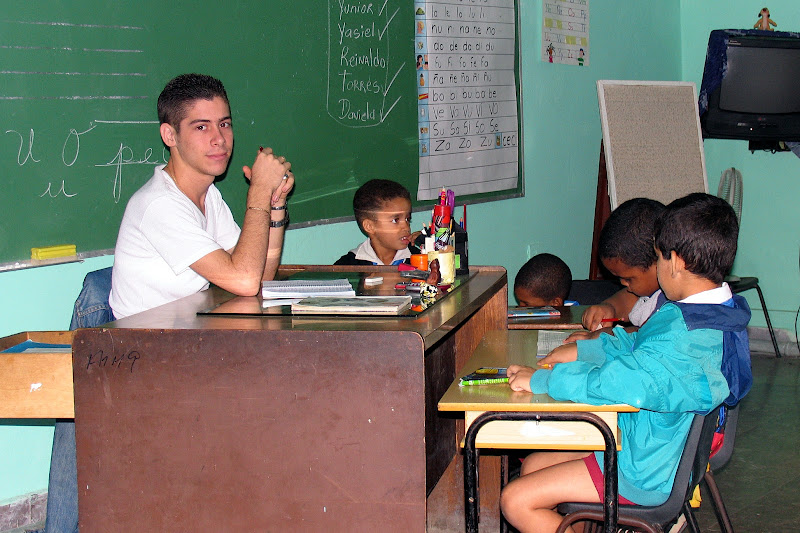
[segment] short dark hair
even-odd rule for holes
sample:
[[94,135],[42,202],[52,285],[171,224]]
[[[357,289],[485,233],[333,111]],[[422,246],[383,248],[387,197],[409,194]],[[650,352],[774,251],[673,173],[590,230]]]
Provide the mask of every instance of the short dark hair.
[[211,76],[193,73],[179,75],[169,81],[164,88],[158,98],[157,105],[159,123],[168,123],[178,131],[181,120],[185,119],[187,104],[200,99],[209,100],[219,97],[229,104],[228,98],[224,87],[221,81]]
[[685,262],[687,271],[716,283],[721,283],[731,268],[736,255],[739,229],[736,213],[728,202],[720,198],[704,193],[692,193],[669,204],[655,225],[655,246],[666,259],[673,251]]
[[626,201],[621,204],[612,212],[602,228],[598,242],[598,254],[600,259],[618,259],[627,266],[648,269],[656,262],[657,258],[653,247],[654,227],[656,221],[661,215],[665,208],[661,202],[645,198],[635,198]]
[[532,295],[547,301],[559,298],[566,300],[570,291],[572,280],[571,271],[566,263],[554,254],[542,253],[532,257],[524,264],[515,277],[514,288],[524,288]]
[[353,199],[353,208],[355,217],[359,227],[364,232],[363,221],[369,218],[373,218],[375,213],[381,210],[386,202],[399,198],[410,200],[410,192],[401,184],[391,180],[381,179],[372,179],[360,186],[356,192]]

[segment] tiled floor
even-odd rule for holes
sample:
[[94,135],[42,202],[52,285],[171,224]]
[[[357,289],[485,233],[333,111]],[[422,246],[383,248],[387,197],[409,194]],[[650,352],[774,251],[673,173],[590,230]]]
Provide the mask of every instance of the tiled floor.
[[[754,383],[751,393],[743,400],[733,456],[727,467],[714,474],[736,531],[746,533],[755,532],[762,533],[796,531],[800,530],[800,420],[800,359],[793,357],[775,358],[774,354],[752,354]],[[710,504],[706,502],[696,514],[703,532],[720,532]]]

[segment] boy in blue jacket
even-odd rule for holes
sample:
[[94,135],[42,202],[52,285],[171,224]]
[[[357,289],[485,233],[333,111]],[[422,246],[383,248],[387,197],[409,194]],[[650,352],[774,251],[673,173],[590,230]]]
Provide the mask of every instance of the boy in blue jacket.
[[[698,192],[670,203],[656,224],[657,278],[666,299],[639,331],[631,334],[617,327],[614,334],[561,346],[540,362],[540,366],[553,365],[552,370],[513,366],[508,369],[510,387],[514,390],[548,394],[554,398],[598,405],[623,402],[640,408],[640,412],[619,414],[621,449],[618,458],[620,504],[659,505],[668,499],[694,412],[708,413],[723,402],[733,405],[747,393],[752,381],[746,327],[751,314],[745,300],[733,293],[722,280],[733,264],[739,228],[733,209],[723,200]],[[506,519],[521,532],[555,531],[562,518],[553,508],[565,501],[602,502],[602,453],[577,452],[539,452],[526,457],[519,478],[509,483],[501,495],[501,506]]]

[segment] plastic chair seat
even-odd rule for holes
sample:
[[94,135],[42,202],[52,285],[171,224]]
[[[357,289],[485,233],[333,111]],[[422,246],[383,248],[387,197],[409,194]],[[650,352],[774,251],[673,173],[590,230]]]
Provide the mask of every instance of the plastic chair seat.
[[[716,408],[708,415],[695,414],[687,438],[683,453],[679,462],[671,494],[664,504],[655,506],[618,505],[618,524],[642,529],[653,532],[661,531],[663,526],[676,520],[681,514],[685,515],[689,527],[695,532],[699,532],[699,528],[692,512],[689,501],[695,488],[703,477],[708,463],[713,436],[717,423]],[[569,502],[558,505],[558,512],[566,515],[558,531],[563,531],[568,524],[583,520],[602,521],[602,504]]]

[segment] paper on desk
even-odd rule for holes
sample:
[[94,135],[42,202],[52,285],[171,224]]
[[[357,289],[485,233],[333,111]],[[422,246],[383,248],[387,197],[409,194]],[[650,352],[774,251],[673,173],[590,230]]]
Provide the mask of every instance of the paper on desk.
[[291,305],[300,301],[302,298],[293,298],[289,299],[283,298],[277,299],[264,299],[262,302],[262,308],[267,308],[276,306],[287,305]]
[[564,340],[573,332],[571,331],[555,330],[538,330],[537,356],[546,356],[554,349],[562,345]]
[[575,435],[575,433],[570,431],[565,430],[546,425],[539,424],[538,422],[533,421],[524,422],[520,430],[520,434],[525,437],[531,438],[538,437],[561,437]]

